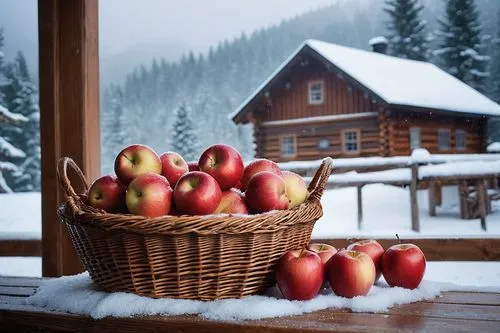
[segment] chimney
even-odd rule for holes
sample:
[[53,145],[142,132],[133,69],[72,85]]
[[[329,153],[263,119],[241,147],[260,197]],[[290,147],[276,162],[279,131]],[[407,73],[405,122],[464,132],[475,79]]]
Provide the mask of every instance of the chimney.
[[369,40],[369,44],[372,48],[372,51],[377,53],[386,54],[387,54],[388,45],[388,41],[386,37],[382,36],[376,36]]

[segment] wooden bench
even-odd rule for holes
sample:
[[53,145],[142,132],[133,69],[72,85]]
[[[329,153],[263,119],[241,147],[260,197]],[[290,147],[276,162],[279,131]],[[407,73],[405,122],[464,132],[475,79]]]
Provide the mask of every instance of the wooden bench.
[[500,332],[500,293],[482,293],[448,292],[433,300],[393,307],[388,313],[355,313],[345,310],[323,310],[303,315],[241,322],[229,322],[211,321],[195,316],[187,316],[116,318],[109,318],[98,320],[82,316],[49,311],[24,304],[24,299],[35,292],[42,279],[36,278],[22,278],[0,277],[0,332],[173,332],[193,333],[232,332],[244,333],[251,332],[384,332],[452,332]]

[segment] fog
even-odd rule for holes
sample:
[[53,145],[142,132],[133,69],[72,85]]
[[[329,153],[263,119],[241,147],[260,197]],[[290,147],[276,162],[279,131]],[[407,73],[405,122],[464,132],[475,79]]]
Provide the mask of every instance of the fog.
[[211,1],[203,0],[176,1],[168,0],[100,0],[100,6],[101,48],[102,56],[118,52],[134,44],[155,44],[176,42],[186,44],[196,51],[202,51],[221,40],[239,35],[244,31],[248,33],[261,27],[276,23],[285,18],[291,17],[305,11],[329,4],[333,0],[254,0],[250,1],[238,0],[215,0]]
[[[330,4],[336,0],[254,0],[250,1],[238,0],[190,0],[186,1],[168,0],[99,0],[100,20],[100,55],[106,64],[128,60],[133,64],[151,59],[153,55],[160,56],[173,60],[189,49],[199,52],[207,51],[208,47],[226,38],[230,39],[244,32],[249,33],[261,27],[265,27],[309,10]],[[36,69],[37,49],[37,0],[0,0],[0,24],[5,30],[5,53],[7,60],[12,58],[19,49],[23,50],[31,67]]]

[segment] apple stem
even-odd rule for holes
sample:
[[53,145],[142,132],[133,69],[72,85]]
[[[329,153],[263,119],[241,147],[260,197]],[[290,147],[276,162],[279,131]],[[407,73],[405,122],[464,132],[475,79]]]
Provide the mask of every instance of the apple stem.
[[398,234],[396,234],[396,238],[398,239],[398,243],[401,244],[401,240]]
[[299,257],[302,257],[303,252],[307,249],[306,248],[305,245],[301,250]]

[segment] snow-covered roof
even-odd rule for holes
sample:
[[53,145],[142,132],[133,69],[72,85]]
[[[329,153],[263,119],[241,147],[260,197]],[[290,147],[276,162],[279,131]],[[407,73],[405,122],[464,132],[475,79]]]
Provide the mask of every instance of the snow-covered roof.
[[399,58],[373,52],[338,45],[316,40],[307,40],[293,52],[291,56],[280,65],[273,74],[264,81],[234,112],[229,115],[229,119],[234,119],[271,81],[277,75],[284,69],[289,62],[303,50],[308,47],[315,51],[326,60],[344,72],[390,105],[418,107],[455,112],[494,116],[500,116],[500,106],[485,96],[449,74],[430,63]]
[[369,45],[382,44],[388,44],[388,41],[386,37],[382,36],[377,36],[372,38],[371,38],[368,43]]

